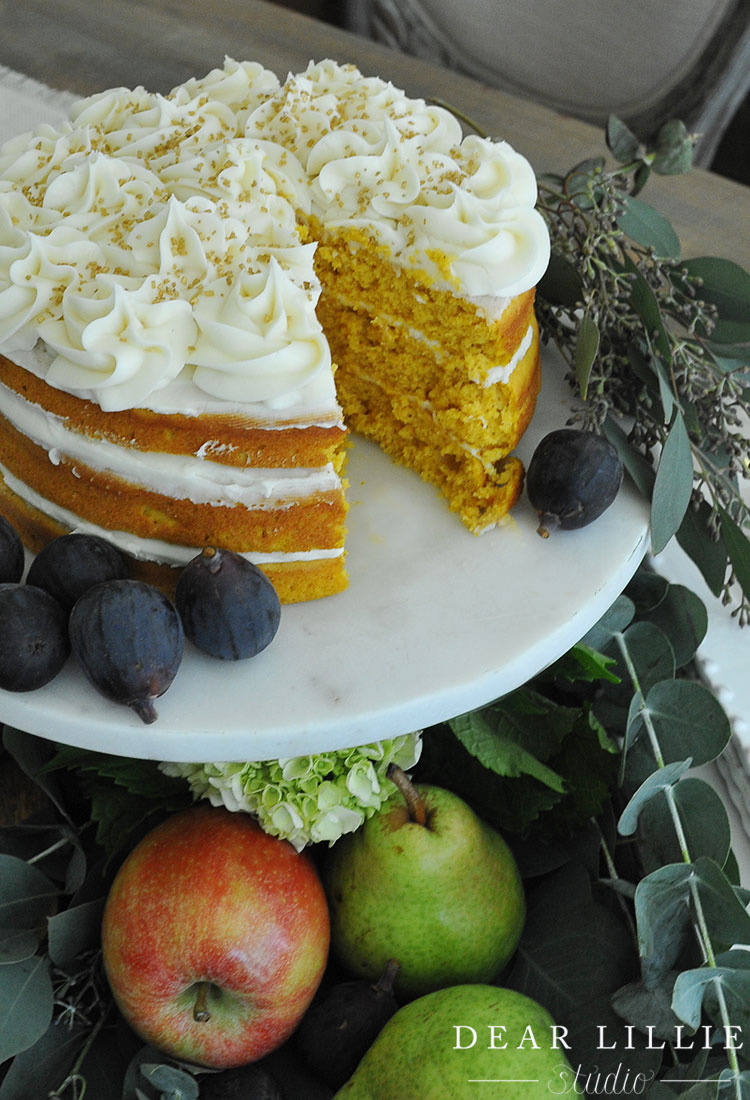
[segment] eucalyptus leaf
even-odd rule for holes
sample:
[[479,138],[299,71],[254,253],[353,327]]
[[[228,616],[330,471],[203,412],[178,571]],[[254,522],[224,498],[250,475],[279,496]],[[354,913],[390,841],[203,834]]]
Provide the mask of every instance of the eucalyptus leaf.
[[599,332],[596,322],[589,313],[585,313],[579,327],[575,355],[575,372],[582,399],[586,399],[591,371],[596,359],[599,347]]
[[[634,602],[638,618],[649,618],[660,604],[666,600],[671,586],[669,582],[665,577],[651,569],[647,564],[638,569],[624,590],[625,594]],[[669,635],[669,630],[665,630],[665,634]]]
[[642,980],[626,984],[613,994],[612,1003],[614,1009],[623,1019],[635,1027],[641,1027],[646,1020],[655,1037],[662,1040],[675,1041],[679,1021],[672,1008],[672,996],[677,971],[672,971],[651,986],[647,986]]
[[[621,679],[622,687],[609,689],[613,694],[621,692],[630,696],[635,691],[645,697],[653,686],[663,681],[671,681],[675,675],[676,667],[673,648],[669,639],[662,629],[654,623],[637,620],[615,639],[616,645],[613,650],[617,659],[615,670]],[[680,760],[688,754],[683,753]]]
[[199,1100],[199,1087],[195,1077],[183,1070],[176,1067],[162,1063],[146,1063],[141,1065],[140,1072],[150,1083],[159,1089],[166,1100]]
[[651,172],[651,166],[645,159],[637,168],[633,177],[633,181],[632,194],[637,195],[642,191],[649,179]]
[[659,554],[679,529],[691,500],[694,472],[690,441],[682,415],[676,410],[659,462],[652,496],[651,515],[651,537],[652,549],[655,554]]
[[36,956],[19,962],[0,967],[0,1004],[2,1011],[0,1018],[0,1064],[36,1043],[47,1030],[52,1020],[53,1004],[53,993],[48,960]]
[[710,859],[700,858],[694,861],[696,880],[709,932],[715,950],[725,950],[738,943],[750,944],[750,916],[731,884],[718,866]]
[[611,647],[614,639],[620,634],[632,623],[635,616],[635,604],[627,596],[619,595],[603,615],[585,635],[582,642],[591,648],[605,654]]
[[724,508],[719,508],[722,535],[737,581],[745,594],[750,598],[750,541]]
[[11,855],[0,854],[0,927],[32,929],[48,914],[57,899],[58,891],[45,875],[33,865]]
[[682,174],[690,170],[693,160],[693,141],[684,123],[679,120],[669,120],[662,126],[657,135],[652,163],[653,170],[657,173],[666,175],[675,174]]
[[750,1071],[745,1070],[736,1075],[732,1069],[725,1069],[720,1076],[719,1085],[718,1100],[750,1100]]
[[[750,381],[750,349],[747,341],[734,345],[730,343],[715,344],[710,340],[703,340],[702,345],[713,361],[723,373],[734,376],[737,380],[747,385]],[[743,400],[748,401],[747,393]]]
[[670,423],[675,415],[677,400],[673,387],[672,380],[664,364],[658,357],[654,356],[650,361],[657,379],[661,403],[663,411],[663,420],[665,424]]
[[645,703],[636,720],[640,728],[629,733],[630,744],[640,734],[646,721],[650,722],[663,762],[667,764],[691,757],[695,766],[709,763],[722,753],[731,735],[731,724],[717,697],[703,684],[697,681],[667,679],[654,684],[647,693]]
[[687,666],[694,658],[697,650],[706,635],[708,624],[708,616],[705,604],[694,592],[682,585],[668,584],[662,600],[642,615],[646,620],[658,626],[669,639],[678,669]]
[[672,864],[656,870],[642,879],[636,887],[634,903],[643,978],[646,987],[652,988],[663,982],[673,970],[686,940],[692,929],[692,913],[689,881],[695,872],[690,864]]
[[537,285],[537,293],[539,297],[553,304],[573,309],[581,302],[583,289],[581,277],[576,267],[565,257],[553,249],[551,253],[547,269]]
[[52,1095],[63,1082],[86,1036],[86,1029],[81,1025],[68,1025],[58,1021],[51,1025],[33,1045],[15,1056],[0,1087],[0,1100],[35,1100]]
[[580,864],[569,863],[547,877],[542,885],[530,893],[527,922],[510,971],[503,983],[543,1003],[556,1021],[562,1024],[583,1005],[620,987],[627,978],[632,966],[632,945],[626,928],[612,912],[594,899],[587,873]]
[[723,537],[715,537],[708,523],[713,512],[707,502],[703,501],[697,506],[689,506],[676,535],[678,543],[698,568],[710,591],[716,596],[721,593],[727,569],[728,555]]
[[158,1095],[155,1089],[146,1084],[146,1080],[141,1073],[141,1066],[156,1063],[165,1058],[161,1053],[151,1046],[144,1046],[133,1054],[126,1069],[122,1084],[122,1100],[137,1100],[138,1092],[142,1095],[147,1095],[149,1100],[155,1099]]
[[714,788],[698,777],[687,776],[670,788],[673,807],[668,803],[665,788],[644,807],[640,818],[641,856],[646,872],[668,863],[679,861],[683,856],[672,813],[677,814],[690,858],[706,857],[723,867],[730,852],[731,832],[727,811],[721,798]]
[[673,787],[692,766],[692,761],[688,759],[683,761],[673,763],[659,769],[646,779],[631,798],[621,815],[618,824],[618,830],[622,836],[631,836],[637,831],[639,815],[648,802],[666,789]]
[[640,143],[638,138],[623,120],[611,113],[607,119],[606,130],[606,142],[615,159],[622,163],[633,161],[638,155],[640,150]]
[[675,981],[672,1005],[674,1013],[690,1028],[697,1029],[701,1023],[704,1001],[710,993],[716,999],[716,989],[720,987],[729,1011],[729,1017],[733,1025],[745,1032],[750,1026],[750,971],[706,966],[701,968],[683,971]]
[[711,330],[710,339],[715,344],[725,344],[744,343],[750,340],[750,272],[732,261],[717,257],[705,256],[685,260],[679,266],[679,273],[676,278],[687,276],[691,280],[699,280],[701,284],[697,291],[698,296],[718,309],[719,320]]
[[641,320],[650,344],[661,357],[664,363],[669,366],[671,362],[671,348],[658,300],[654,291],[635,262],[627,255],[623,262],[624,269],[631,275],[631,302]]
[[36,953],[39,942],[39,936],[35,930],[25,929],[1,928],[0,933],[0,964],[14,963],[29,958]]
[[608,416],[603,425],[603,433],[616,449],[625,469],[638,489],[648,500],[652,496],[655,474],[652,466],[639,451],[632,446],[624,432],[612,417]]
[[53,962],[63,970],[70,971],[79,955],[85,950],[96,948],[100,942],[100,929],[104,900],[101,899],[70,907],[50,917],[48,922],[49,954]]
[[623,208],[617,217],[617,222],[624,233],[638,244],[653,250],[656,256],[677,260],[680,255],[681,247],[679,239],[670,222],[652,207],[631,195],[624,195],[623,200]]
[[715,950],[736,943],[750,943],[750,917],[721,869],[710,859],[700,858],[691,863],[670,864],[653,871],[639,882],[635,896],[635,911],[644,982],[650,987],[664,979],[674,966],[687,939],[692,933],[693,923],[696,918],[696,896],[701,906],[701,919],[710,937]]

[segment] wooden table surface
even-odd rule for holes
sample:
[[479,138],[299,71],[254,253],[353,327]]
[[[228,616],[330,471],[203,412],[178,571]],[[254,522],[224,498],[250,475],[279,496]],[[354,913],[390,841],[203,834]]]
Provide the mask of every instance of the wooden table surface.
[[[165,92],[186,79],[222,65],[224,57],[260,61],[283,78],[287,72],[303,69],[308,61],[328,57],[356,63],[366,74],[385,77],[415,96],[440,98],[461,110],[494,136],[506,139],[529,159],[537,171],[565,171],[582,158],[606,152],[601,131],[456,74],[388,49],[340,29],[260,0],[94,0],[0,0],[0,64],[27,74],[51,86],[85,94],[111,87],[141,84],[151,90]],[[697,169],[688,176],[653,179],[642,196],[671,220],[682,239],[684,256],[717,254],[746,266],[750,263],[750,189]]]

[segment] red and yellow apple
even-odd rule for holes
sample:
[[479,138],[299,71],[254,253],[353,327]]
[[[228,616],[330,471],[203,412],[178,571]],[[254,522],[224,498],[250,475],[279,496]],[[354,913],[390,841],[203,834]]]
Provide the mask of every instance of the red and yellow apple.
[[167,1054],[198,1065],[224,1069],[255,1061],[283,1043],[303,1016],[322,978],[329,948],[329,917],[325,896],[313,863],[287,842],[266,834],[250,816],[204,805],[173,815],[147,835],[126,858],[114,880],[105,905],[102,928],[103,963],[113,995],[126,1020],[144,1040]]

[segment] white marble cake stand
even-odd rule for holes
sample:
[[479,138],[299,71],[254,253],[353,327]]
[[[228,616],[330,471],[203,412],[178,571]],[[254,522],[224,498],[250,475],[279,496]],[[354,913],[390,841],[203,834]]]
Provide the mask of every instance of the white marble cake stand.
[[[0,722],[70,745],[142,758],[194,762],[266,759],[352,746],[418,729],[481,705],[519,686],[581,638],[627,584],[648,548],[648,506],[627,481],[611,509],[586,529],[538,537],[534,513],[524,496],[504,525],[477,538],[466,531],[435,491],[410,472],[397,467],[373,445],[356,438],[349,460],[350,501],[348,550],[349,590],[329,599],[284,607],[277,637],[265,651],[249,661],[228,664],[205,657],[189,646],[175,682],[157,703],[158,721],[146,726],[129,709],[106,701],[89,685],[71,659],[53,683],[31,694],[0,693]],[[518,452],[527,461],[543,433],[566,423],[569,397],[556,354],[545,350],[545,383],[534,421]]]

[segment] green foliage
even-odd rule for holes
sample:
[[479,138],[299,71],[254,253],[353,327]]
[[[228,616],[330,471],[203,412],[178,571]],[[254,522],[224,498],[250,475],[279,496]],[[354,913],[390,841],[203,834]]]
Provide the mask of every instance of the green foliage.
[[[718,793],[692,769],[721,755],[730,735],[729,721],[715,696],[696,675],[693,659],[706,630],[705,608],[693,593],[644,568],[575,649],[516,694],[424,734],[426,761],[431,780],[439,781],[440,768],[477,808],[508,833],[528,882],[529,916],[519,949],[503,982],[543,1002],[570,1032],[573,1063],[581,1065],[592,1089],[621,1063],[650,1082],[646,1095],[667,1100],[679,1079],[688,1082],[680,1096],[743,1098],[750,1066],[744,1047],[723,1041],[725,1027],[748,1028],[750,953],[733,948],[750,942],[747,894],[736,885],[728,814]],[[598,759],[613,767],[603,795],[588,814],[597,821],[598,857],[593,859],[582,808],[581,775]],[[564,750],[576,747],[584,769],[561,767]],[[600,728],[596,740],[582,741],[581,714]],[[451,730],[455,738],[452,753],[444,744]],[[549,770],[564,783],[549,782]],[[613,1049],[602,1050],[601,1035]]]
[[109,859],[132,846],[141,835],[167,814],[188,807],[193,802],[184,785],[162,773],[155,762],[78,749],[71,746],[59,746],[45,768],[45,775],[60,769],[74,769],[78,775],[82,791],[89,801],[90,820],[96,825],[98,842]]
[[[488,822],[505,831],[527,834],[531,827],[548,832],[570,832],[598,812],[608,797],[616,766],[616,753],[587,700],[575,697],[575,685],[585,685],[585,691],[600,678],[611,682],[610,661],[587,646],[576,646],[540,678],[494,703],[427,731],[418,770],[421,781],[440,785],[448,774],[451,787],[469,801]],[[565,685],[564,698],[556,698],[559,682]]]
[[537,297],[543,338],[558,347],[567,366],[569,379],[580,400],[572,418],[589,429],[604,432],[617,447],[627,470],[652,501],[652,546],[657,553],[675,536],[686,553],[696,561],[712,591],[728,602],[734,599],[741,623],[750,618],[750,513],[739,482],[750,475],[746,461],[747,443],[739,414],[750,409],[750,274],[736,263],[714,256],[682,258],[679,239],[669,220],[638,197],[652,172],[667,176],[689,170],[692,162],[692,137],[680,121],[666,123],[650,146],[644,146],[622,120],[612,117],[607,126],[607,143],[617,165],[608,169],[602,157],[589,160],[562,174],[539,178],[539,207],[550,229],[553,253],[548,274],[539,284]]

